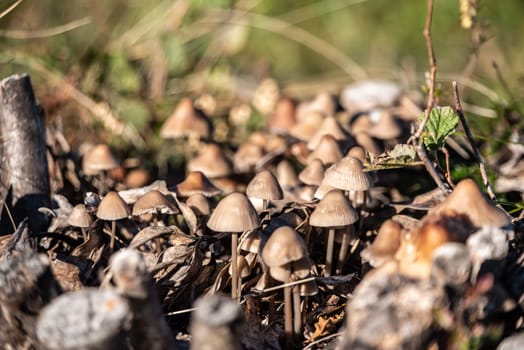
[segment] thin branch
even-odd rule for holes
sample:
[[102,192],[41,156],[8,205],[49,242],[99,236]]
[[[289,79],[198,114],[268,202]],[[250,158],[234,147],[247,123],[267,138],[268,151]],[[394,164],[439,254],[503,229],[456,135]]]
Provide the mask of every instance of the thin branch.
[[14,10],[23,0],[18,0],[1,13],[0,14],[0,19],[4,17]]
[[461,105],[457,82],[453,81],[452,83],[455,100],[455,108],[458,115],[461,123],[466,135],[469,142],[474,151],[475,156],[478,163],[483,182],[490,197],[493,201],[496,201],[496,197],[492,188],[489,181],[484,163],[480,152],[476,144],[473,136],[471,132],[466,119]]
[[21,39],[19,40],[30,39],[45,38],[62,34],[73,30],[91,23],[91,17],[85,17],[65,24],[63,25],[52,28],[40,30],[0,30],[0,36],[12,39]]

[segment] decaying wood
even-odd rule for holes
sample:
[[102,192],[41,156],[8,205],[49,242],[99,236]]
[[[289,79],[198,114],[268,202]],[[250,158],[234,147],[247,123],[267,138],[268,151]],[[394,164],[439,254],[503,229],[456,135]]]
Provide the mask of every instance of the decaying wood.
[[24,217],[29,217],[29,225],[32,231],[37,232],[44,231],[48,224],[48,218],[38,211],[38,207],[50,207],[50,188],[46,154],[45,131],[42,116],[36,102],[29,76],[25,75],[14,75],[0,81],[0,132],[1,136],[0,159],[2,165],[1,174],[2,199],[6,198],[8,190],[11,189],[12,203],[7,203],[10,207],[14,206],[15,221],[20,222]]

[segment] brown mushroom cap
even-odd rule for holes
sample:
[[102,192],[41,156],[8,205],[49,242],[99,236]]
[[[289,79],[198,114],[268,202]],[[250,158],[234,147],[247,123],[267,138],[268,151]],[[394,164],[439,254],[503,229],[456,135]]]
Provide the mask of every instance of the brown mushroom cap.
[[383,109],[378,109],[370,112],[369,118],[372,122],[372,126],[366,131],[369,135],[381,140],[387,140],[394,139],[400,137],[402,133],[402,129],[393,114],[389,110]]
[[308,185],[314,185],[319,186],[321,183],[324,176],[325,168],[321,160],[315,158],[300,172],[298,176],[299,180]]
[[373,267],[377,267],[383,264],[386,260],[394,258],[395,254],[400,247],[402,226],[395,221],[388,219],[381,226],[373,243],[362,251],[361,252],[361,257],[370,263]]
[[261,239],[257,230],[250,232],[245,238],[241,240],[239,247],[241,250],[250,252],[251,253],[259,253],[260,243],[261,245]]
[[67,219],[67,223],[72,226],[76,227],[85,228],[90,227],[94,220],[90,212],[86,208],[85,204],[77,204],[72,210]]
[[[242,255],[238,255],[237,258],[237,269],[239,273],[240,278],[244,278],[250,275],[251,273],[251,268],[246,258]],[[229,274],[232,275],[232,266],[230,263],[228,270]]]
[[271,172],[267,170],[263,170],[256,175],[248,184],[246,190],[246,194],[250,197],[269,200],[279,200],[283,198],[283,193],[279,183],[277,179]]
[[295,114],[295,105],[294,100],[288,97],[284,97],[278,101],[275,107],[275,110],[268,123],[269,130],[272,132],[288,132],[292,126],[296,123]]
[[277,281],[286,282],[286,276],[290,273],[289,277],[289,281],[296,281],[306,277],[310,274],[311,266],[311,262],[307,256],[297,261],[293,261],[282,266],[271,266],[269,270],[270,275]]
[[178,104],[172,114],[163,125],[160,131],[161,138],[177,138],[186,136],[195,135],[201,138],[208,138],[211,136],[212,128],[211,123],[204,114],[197,110],[194,106],[192,101],[188,98],[183,98]]
[[189,161],[188,170],[192,172],[200,171],[210,178],[216,178],[228,176],[232,173],[232,166],[221,147],[216,144],[207,144],[200,149],[198,157],[195,158]]
[[291,188],[297,186],[299,183],[298,177],[294,168],[289,161],[284,159],[278,163],[276,170],[276,175],[280,185],[284,189]]
[[511,224],[511,217],[502,209],[498,207],[491,201],[484,196],[475,182],[471,179],[464,179],[458,183],[451,194],[441,203],[431,210],[429,213],[440,213],[447,210],[453,210],[460,214],[463,214],[469,217],[472,223],[476,226],[488,225],[501,227]]
[[248,172],[252,170],[256,165],[259,160],[264,156],[264,151],[263,147],[251,141],[246,141],[248,142],[243,142],[235,153],[233,157],[233,162],[235,170],[240,173]]
[[308,157],[308,162],[314,159],[321,159],[325,165],[329,165],[337,162],[342,159],[343,155],[337,142],[333,136],[328,134],[324,134],[326,135],[322,135],[316,148]]
[[131,214],[128,206],[122,198],[117,192],[111,191],[103,198],[98,207],[96,215],[99,219],[111,221],[114,220],[118,220],[129,217]]
[[197,215],[206,216],[210,215],[211,213],[211,205],[209,201],[206,197],[201,194],[194,194],[187,198],[186,203]]
[[363,167],[361,161],[352,157],[345,157],[326,170],[324,180],[326,184],[345,191],[365,191],[370,189],[372,184],[369,175],[363,171]]
[[277,267],[286,265],[292,262],[300,260],[308,256],[307,248],[302,238],[295,230],[288,226],[282,226],[273,231],[265,245],[262,252],[263,261],[271,268],[275,266]]
[[143,195],[135,202],[133,206],[132,215],[135,216],[142,215],[148,213],[158,213],[156,212],[171,214],[175,214],[179,212],[177,208],[167,199],[165,195],[160,192],[156,190],[153,190]]
[[98,144],[90,149],[86,152],[83,158],[82,165],[83,172],[87,175],[94,175],[104,171],[110,170],[117,167],[119,163],[116,158],[111,151],[108,145],[104,144]]
[[315,134],[318,129],[318,125],[322,122],[323,118],[322,114],[317,112],[313,112],[304,117],[300,122],[295,124],[290,130],[289,134],[298,139],[303,141],[307,141]]
[[310,225],[317,227],[340,227],[350,225],[354,223],[358,220],[358,214],[352,206],[346,196],[344,196],[342,192],[338,190],[332,190],[325,195],[312,213],[309,219]]
[[323,92],[318,94],[311,100],[300,103],[297,108],[296,113],[297,120],[302,121],[306,116],[312,112],[318,112],[323,114],[327,116],[331,116],[335,114],[336,108],[336,102],[334,96],[326,92]]
[[234,192],[223,198],[212,213],[207,223],[207,227],[216,232],[242,232],[254,229],[260,226],[259,218],[255,209],[247,197],[243,194],[238,192]]
[[311,138],[308,143],[308,149],[313,150],[317,148],[323,135],[331,135],[338,142],[346,142],[350,140],[347,134],[341,126],[337,119],[333,116],[329,116],[324,118],[321,125],[320,125],[315,133]]
[[200,171],[193,171],[186,176],[185,180],[178,184],[176,186],[175,190],[177,194],[183,197],[188,197],[197,194],[201,194],[207,197],[211,197],[220,194],[222,191],[212,184],[206,176]]

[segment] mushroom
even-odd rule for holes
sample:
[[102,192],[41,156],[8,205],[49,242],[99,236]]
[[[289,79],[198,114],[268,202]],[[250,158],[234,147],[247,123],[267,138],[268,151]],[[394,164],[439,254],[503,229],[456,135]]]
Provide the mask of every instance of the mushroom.
[[332,190],[324,196],[310,216],[309,220],[310,226],[329,228],[326,252],[326,265],[325,276],[331,276],[335,236],[335,229],[338,228],[348,226],[348,229],[344,232],[343,240],[338,260],[339,271],[344,262],[350,239],[354,231],[351,225],[358,220],[358,214],[341,191],[336,190]]
[[67,221],[68,224],[75,227],[80,227],[84,241],[88,240],[87,239],[87,234],[85,230],[86,228],[90,227],[94,220],[91,214],[87,209],[84,204],[77,204],[68,216]]
[[390,140],[399,138],[402,134],[402,129],[393,114],[389,110],[385,109],[375,109],[370,112],[369,117],[373,125],[366,131],[369,135],[376,138],[380,140]]
[[153,190],[143,195],[134,203],[132,211],[132,216],[138,216],[146,214],[153,214],[154,226],[158,226],[158,218],[159,214],[175,214],[179,212],[177,208],[168,200],[164,194],[157,190]]
[[468,216],[471,221],[475,226],[480,227],[486,225],[501,227],[511,224],[511,217],[502,209],[498,207],[484,196],[475,182],[471,179],[464,179],[458,183],[449,196],[441,203],[427,213],[429,214],[436,214],[448,210],[453,210],[460,214]]
[[221,193],[222,191],[211,183],[204,173],[200,171],[194,171],[189,173],[183,181],[176,185],[175,192],[179,195],[183,197],[187,197],[191,196],[195,194],[201,194],[207,197],[212,197]]
[[323,135],[331,135],[340,145],[347,146],[350,141],[351,141],[348,135],[334,116],[329,116],[324,118],[321,125],[318,128],[315,134],[313,135],[308,143],[308,149],[313,150],[317,148],[321,139]]
[[190,138],[199,138],[206,139],[210,138],[212,131],[212,126],[211,122],[202,112],[195,108],[190,98],[183,98],[177,105],[171,115],[164,123],[161,128],[160,132],[161,138],[181,138],[186,136]]
[[377,233],[376,237],[372,244],[360,252],[362,259],[368,261],[371,266],[375,267],[379,267],[389,260],[394,258],[395,254],[400,247],[402,230],[402,225],[391,219],[384,221]]
[[327,166],[337,162],[343,157],[342,153],[338,144],[335,138],[331,135],[327,134],[322,135],[315,149],[309,154],[308,159],[308,163],[314,159],[319,159]]
[[122,219],[129,217],[131,214],[128,206],[124,200],[120,196],[117,192],[112,191],[107,193],[100,203],[97,210],[96,215],[99,219],[107,221],[111,221],[111,232],[110,251],[112,252],[114,248],[115,237],[116,231],[116,221]]
[[207,227],[214,231],[231,233],[231,261],[233,274],[232,281],[232,297],[236,299],[239,295],[238,285],[237,256],[238,233],[252,230],[260,226],[260,222],[256,211],[247,197],[243,194],[238,192],[234,192],[223,198],[218,204],[212,213],[207,223]]
[[[311,266],[308,255],[306,246],[301,236],[295,230],[288,226],[281,226],[272,233],[265,245],[262,252],[262,257],[265,263],[269,268],[269,272],[272,277],[284,283],[288,283],[298,279],[306,277],[309,273]],[[284,308],[285,320],[286,348],[291,348],[294,336],[294,328],[296,329],[298,325],[293,323],[293,318],[292,291],[290,285],[284,286]],[[294,309],[296,322],[301,318],[300,310]],[[297,286],[292,288],[299,288]]]
[[295,103],[292,98],[286,97],[282,97],[277,103],[275,107],[274,112],[268,121],[268,125],[270,132],[277,133],[288,133],[291,128],[296,124],[295,111]]
[[248,140],[240,145],[233,157],[233,162],[235,171],[239,173],[248,173],[253,170],[258,162],[262,159],[264,155],[264,151],[263,147],[253,142]]
[[207,144],[200,148],[198,157],[190,160],[188,164],[188,171],[193,172],[200,171],[209,178],[220,178],[229,176],[232,172],[232,166],[230,162],[227,158],[223,149],[218,144]]
[[90,149],[84,154],[82,162],[82,168],[85,175],[99,175],[99,195],[103,195],[105,191],[105,185],[107,172],[119,166],[119,163],[107,144],[98,144]]
[[277,164],[276,171],[276,176],[281,187],[285,191],[289,190],[293,188],[299,184],[298,177],[295,170],[290,162],[284,159]]
[[270,200],[278,200],[283,199],[283,194],[282,189],[277,179],[271,172],[267,170],[263,170],[256,175],[248,184],[246,190],[246,195],[250,197],[261,199],[263,200],[261,211],[267,209]]
[[324,176],[325,168],[323,163],[319,158],[315,158],[299,173],[298,177],[300,181],[307,185],[313,185],[318,187],[321,183]]
[[201,194],[194,194],[190,196],[189,196],[186,201],[185,203],[199,216],[208,216],[211,214],[212,208],[211,204],[208,198]]
[[310,140],[313,135],[315,134],[318,129],[318,125],[322,123],[323,118],[324,118],[322,114],[318,112],[311,112],[304,116],[302,120],[295,124],[290,130],[290,135],[302,141],[306,141]]

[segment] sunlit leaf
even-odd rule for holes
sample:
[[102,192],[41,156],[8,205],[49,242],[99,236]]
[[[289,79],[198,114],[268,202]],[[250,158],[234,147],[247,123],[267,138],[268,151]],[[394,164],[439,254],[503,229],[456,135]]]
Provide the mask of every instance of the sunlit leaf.
[[[434,151],[444,146],[447,137],[454,132],[459,120],[458,116],[451,107],[447,106],[448,107],[434,107],[431,112],[422,136],[425,144],[428,149]],[[422,114],[419,120],[425,118]]]

